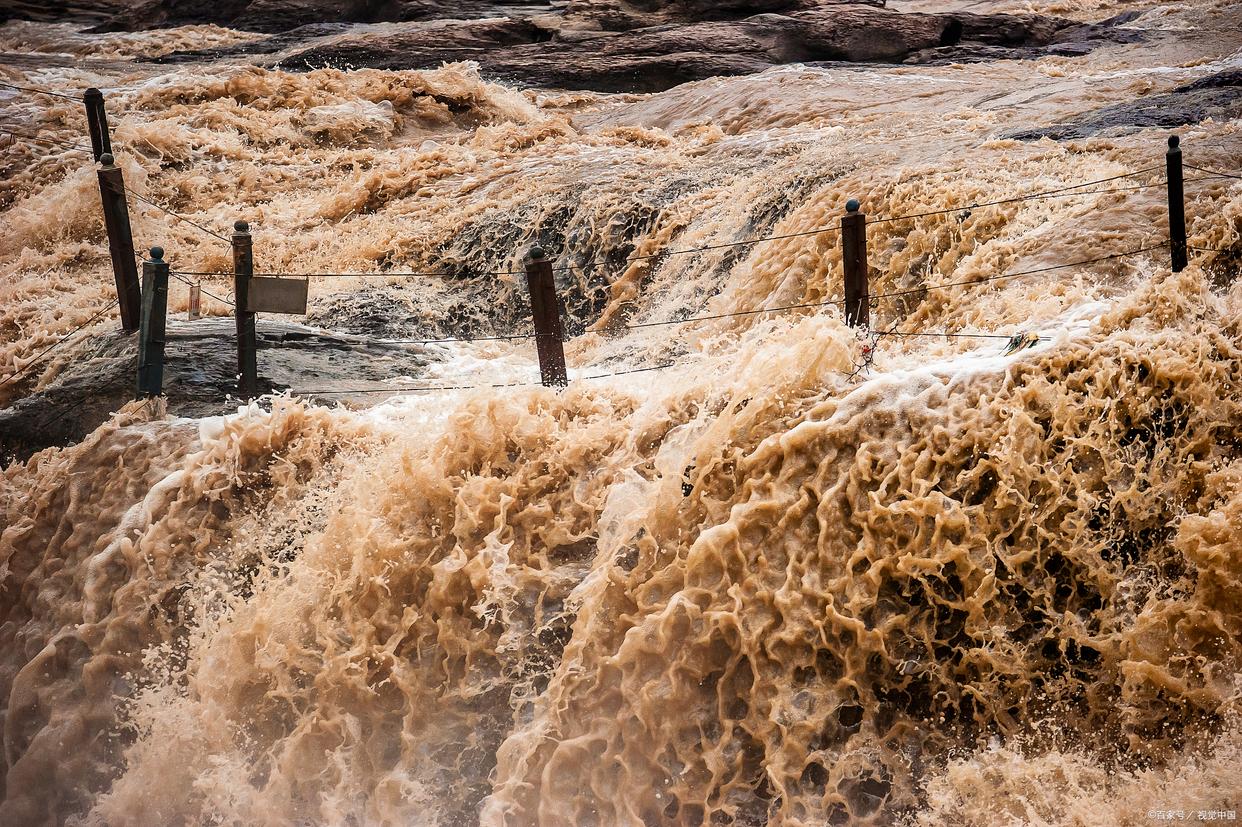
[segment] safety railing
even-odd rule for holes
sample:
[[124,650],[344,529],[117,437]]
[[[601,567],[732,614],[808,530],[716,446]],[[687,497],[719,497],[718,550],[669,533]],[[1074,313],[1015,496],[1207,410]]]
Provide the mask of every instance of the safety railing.
[[[376,388],[297,390],[308,396],[517,387],[535,385],[562,387],[570,380],[564,352],[563,310],[553,274],[597,266],[616,266],[805,237],[837,236],[841,247],[842,298],[663,320],[608,325],[609,332],[697,324],[718,320],[840,306],[845,321],[873,340],[863,347],[864,360],[855,373],[869,365],[877,337],[928,337],[1008,340],[1012,348],[1019,338],[1008,334],[952,331],[908,331],[871,329],[870,314],[879,302],[954,288],[964,288],[1136,256],[1167,247],[1174,273],[1187,267],[1189,251],[1219,255],[1234,251],[1187,244],[1184,185],[1223,178],[1242,180],[1242,175],[1183,163],[1179,137],[1169,137],[1162,181],[1097,188],[1160,171],[1160,165],[1038,192],[901,215],[868,218],[857,200],[850,199],[837,225],[636,255],[619,260],[592,259],[558,267],[539,247],[529,250],[523,271],[470,272],[469,276],[526,276],[532,309],[533,332],[473,337],[384,340],[386,344],[444,344],[462,342],[535,340],[541,382],[446,384]],[[86,109],[90,149],[55,138],[3,129],[9,135],[91,155],[99,165],[97,172],[117,295],[116,300],[41,352],[21,369],[0,382],[0,389],[23,378],[56,349],[117,306],[124,331],[139,331],[138,397],[153,397],[162,394],[162,369],[168,278],[176,279],[191,287],[190,315],[195,317],[200,294],[233,308],[237,326],[238,392],[244,398],[253,398],[259,389],[255,317],[258,312],[305,312],[308,281],[317,278],[460,278],[461,270],[281,273],[255,272],[253,237],[245,221],[236,222],[232,236],[224,235],[153,200],[125,189],[122,170],[116,165],[102,92],[92,87],[80,98]],[[953,215],[963,222],[977,209],[1031,201],[1131,193],[1162,187],[1166,188],[1168,222],[1166,239],[1126,251],[1042,267],[876,294],[870,294],[867,231],[870,226]],[[233,271],[178,270],[170,266],[158,246],[144,262],[135,252],[128,207],[135,200],[232,247]],[[205,277],[233,278],[233,300],[205,290],[200,281]],[[677,363],[578,376],[587,380],[666,369]],[[0,87],[76,101],[75,95],[0,82]],[[1184,178],[1183,168],[1199,173],[1198,177]]]

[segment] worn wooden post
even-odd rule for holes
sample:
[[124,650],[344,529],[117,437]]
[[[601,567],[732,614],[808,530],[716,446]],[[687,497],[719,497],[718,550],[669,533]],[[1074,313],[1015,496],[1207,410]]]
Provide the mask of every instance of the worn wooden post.
[[853,327],[869,328],[869,298],[866,229],[866,217],[860,211],[860,203],[855,199],[850,199],[846,204],[847,214],[841,218],[841,234],[844,278],[844,314],[846,323]]
[[139,338],[137,379],[137,399],[161,396],[164,359],[169,265],[163,261],[164,251],[159,246],[150,249],[150,259],[144,262],[143,267],[141,318]]
[[257,394],[257,349],[256,314],[249,309],[250,282],[253,276],[253,262],[252,239],[247,221],[236,221],[234,227],[235,231],[232,238],[234,269],[234,295],[238,353],[238,395],[245,399],[253,399]]
[[96,88],[88,88],[83,95],[88,123],[88,128],[94,157],[97,163],[102,160],[103,155],[112,153],[109,130],[102,92]]
[[1173,272],[1181,272],[1188,263],[1185,219],[1183,167],[1179,136],[1173,135],[1168,138],[1168,150],[1166,154],[1166,171],[1168,199],[1168,213],[1171,263]]
[[563,387],[568,383],[566,363],[563,346],[563,330],[558,297],[551,263],[542,249],[535,247],[530,250],[526,263],[526,269],[536,336],[537,351],[540,365],[542,385],[547,386]]
[[140,311],[140,289],[131,227],[122,170],[116,166],[112,154],[105,153],[99,158],[102,165],[97,172],[106,229],[119,306],[121,322],[124,330],[130,332],[138,329]]

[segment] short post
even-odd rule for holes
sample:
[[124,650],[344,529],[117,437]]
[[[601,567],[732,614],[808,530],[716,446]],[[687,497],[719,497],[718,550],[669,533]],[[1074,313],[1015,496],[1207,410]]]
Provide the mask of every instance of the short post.
[[201,285],[196,282],[189,287],[187,318],[188,321],[193,321],[201,318]]
[[846,323],[853,327],[869,328],[869,297],[866,229],[866,216],[860,212],[860,202],[851,198],[846,204],[847,214],[841,218],[841,233],[844,280],[844,314]]
[[150,258],[143,265],[141,320],[139,338],[137,381],[137,399],[161,396],[164,360],[169,266],[163,259],[164,251],[159,246],[150,249]]
[[1172,272],[1181,272],[1188,264],[1184,200],[1184,185],[1182,155],[1179,136],[1173,135],[1168,138],[1168,149],[1166,156],[1169,233]]
[[234,291],[235,313],[238,343],[238,393],[241,398],[249,400],[257,396],[257,349],[256,314],[249,309],[249,289],[254,270],[253,265],[252,239],[247,221],[235,221],[232,243],[234,268]]
[[119,306],[122,328],[129,333],[139,328],[140,290],[134,247],[122,170],[115,165],[113,156],[105,152],[99,159],[102,166],[97,172],[106,229]]
[[535,334],[542,384],[551,387],[563,387],[568,383],[566,363],[563,346],[563,328],[552,265],[541,248],[535,247],[530,250],[526,262],[526,269],[535,329]]
[[102,92],[96,88],[89,88],[85,92],[83,97],[87,116],[89,133],[94,157],[96,162],[100,162],[104,154],[111,154],[110,135]]

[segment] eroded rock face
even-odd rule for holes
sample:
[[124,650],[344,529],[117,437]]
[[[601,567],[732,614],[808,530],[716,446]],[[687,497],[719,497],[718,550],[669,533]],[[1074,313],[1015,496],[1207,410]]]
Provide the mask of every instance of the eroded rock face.
[[[1139,40],[1141,32],[1116,28],[1129,16],[1089,25],[1037,14],[905,13],[886,8],[882,0],[616,0],[516,0],[509,2],[422,0],[222,0],[207,5],[196,0],[142,0],[116,14],[101,29],[140,29],[188,23],[211,23],[273,34],[271,38],[230,48],[163,56],[161,62],[210,59],[231,55],[283,54],[277,68],[296,71],[323,68],[431,69],[449,61],[476,60],[490,78],[523,85],[614,92],[653,92],[709,77],[755,73],[781,64],[838,62],[927,63],[1033,57],[1049,52],[1072,55],[1086,53],[1101,43]],[[382,30],[349,27],[379,22],[391,24]]]
[[1046,45],[1075,24],[1038,15],[908,14],[864,4],[830,4],[784,13],[764,13],[743,19],[674,23],[610,32],[580,28],[581,19],[522,21],[424,24],[395,34],[316,44],[281,61],[278,68],[300,70],[334,66],[404,69],[430,69],[447,60],[476,60],[492,78],[536,86],[616,92],[652,92],[708,77],[754,73],[785,63],[848,62],[899,62],[921,54],[939,58],[938,50],[970,45],[993,49],[1028,48]]
[[463,0],[456,2],[436,0],[220,0],[208,4],[197,0],[144,0],[115,14],[100,30],[134,30],[176,25],[211,23],[250,31],[279,33],[301,26],[319,23],[360,23],[422,21],[442,19],[473,19],[489,17],[511,17],[554,10],[554,4],[545,0],[512,0],[506,4],[483,0]]

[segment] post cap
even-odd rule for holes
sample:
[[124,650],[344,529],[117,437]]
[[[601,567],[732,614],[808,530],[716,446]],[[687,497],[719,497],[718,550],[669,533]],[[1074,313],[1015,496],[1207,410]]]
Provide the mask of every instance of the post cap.
[[101,92],[98,88],[92,87],[88,87],[84,93],[84,97],[95,97],[102,96]]
[[1171,135],[1168,139],[1168,145],[1170,149],[1175,149],[1179,147],[1180,143],[1180,137],[1177,135]]
[[846,209],[848,213],[857,213],[861,207],[860,202],[856,199],[849,199],[846,205]]
[[162,247],[156,246],[150,249],[150,256],[152,261],[162,261],[164,255],[164,251]]
[[234,230],[239,233],[249,233],[249,226],[247,222],[243,220],[239,220],[234,222]]
[[114,156],[110,153],[103,153],[100,157],[99,161],[102,165],[106,166],[110,166],[114,165],[115,161]]
[[546,259],[546,253],[540,246],[533,246],[529,251],[527,257],[527,261],[541,261]]

